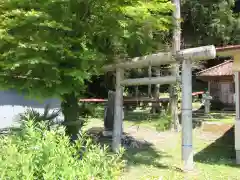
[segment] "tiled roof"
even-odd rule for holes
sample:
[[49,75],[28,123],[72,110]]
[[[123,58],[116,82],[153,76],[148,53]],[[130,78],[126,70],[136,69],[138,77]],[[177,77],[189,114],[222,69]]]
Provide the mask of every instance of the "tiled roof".
[[197,76],[224,76],[233,75],[232,67],[233,65],[233,61],[231,60],[227,60],[229,61],[226,61],[220,64],[209,68],[201,71],[197,73]]

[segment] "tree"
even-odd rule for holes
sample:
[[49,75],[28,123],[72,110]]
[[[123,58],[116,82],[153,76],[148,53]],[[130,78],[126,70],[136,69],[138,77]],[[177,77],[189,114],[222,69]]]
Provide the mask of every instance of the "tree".
[[[217,46],[221,46],[229,44],[240,44],[240,15],[237,11],[237,1],[233,0],[215,0],[211,1],[193,0],[182,0],[182,15],[183,19],[182,30],[183,34],[184,44],[188,46],[197,46],[209,44],[213,44]],[[236,2],[236,8],[234,6]]]
[[164,41],[171,26],[171,18],[172,4],[166,0],[153,0],[148,2],[143,0],[126,0],[122,1],[114,0],[36,0],[32,1],[28,0],[2,0],[0,3],[0,69],[2,73],[0,77],[0,81],[1,87],[27,91],[28,94],[40,97],[47,97],[56,96],[62,99],[61,107],[67,127],[68,134],[75,134],[79,131],[77,126],[68,124],[79,120],[79,112],[78,99],[85,90],[85,82],[89,80],[93,74],[98,74],[101,66],[108,62],[112,62],[116,59],[121,58],[125,58],[153,52],[159,49]]

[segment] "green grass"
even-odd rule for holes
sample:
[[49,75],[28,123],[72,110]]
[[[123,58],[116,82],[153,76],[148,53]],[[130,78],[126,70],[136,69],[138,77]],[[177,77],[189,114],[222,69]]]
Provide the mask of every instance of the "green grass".
[[223,119],[215,118],[211,118],[206,121],[213,122],[220,122],[226,124],[233,124],[234,122],[234,117],[229,116],[225,116]]
[[[146,110],[138,109],[137,109],[133,111],[125,111],[124,117],[125,116],[124,120],[125,124],[130,125],[128,126],[133,126],[133,125],[146,127],[151,128],[155,130],[158,129],[159,121],[160,123],[163,119],[164,121],[163,116],[162,116],[158,114],[154,114],[150,113],[150,109],[144,109]],[[104,116],[103,108],[98,107],[100,108],[97,109],[97,113],[95,113],[95,115],[97,114],[96,119]]]
[[[161,177],[165,180],[183,180],[181,179],[198,180],[240,180],[240,168],[235,166],[234,159],[234,142],[233,129],[224,135],[220,134],[210,134],[198,129],[193,130],[194,136],[193,134],[195,167],[194,172],[187,174],[181,171],[182,166],[181,155],[181,133],[163,132],[159,132],[160,136],[156,135],[157,134],[155,125],[162,119],[155,115],[150,115],[143,111],[139,112],[130,112],[125,115],[126,119],[124,123],[124,128],[126,132],[128,128],[134,125],[140,126],[136,136],[144,137],[150,143],[142,145],[140,148],[131,148],[127,149],[124,157],[127,163],[123,173],[122,174],[121,179],[126,180],[130,179],[137,180],[145,180],[149,179],[153,180],[157,180]],[[219,113],[212,113],[214,118],[208,121],[219,121],[227,124],[233,122],[233,116]],[[99,119],[92,119],[86,127],[86,128],[99,127],[103,127],[103,122]]]
[[205,115],[202,113],[199,114],[192,117],[194,118],[198,118],[205,122],[213,122],[220,123],[229,124],[233,124],[235,120],[235,114],[225,113],[211,113],[207,115]]
[[[158,179],[159,177],[163,177],[163,179],[173,180],[190,179],[209,180],[207,179],[216,180],[235,179],[239,179],[239,175],[240,171],[238,168],[233,166],[233,162],[227,158],[221,155],[224,154],[220,146],[219,149],[215,148],[214,152],[203,153],[200,155],[198,157],[195,164],[195,171],[192,173],[186,174],[182,172],[180,168],[182,167],[181,160],[181,146],[180,148],[181,141],[180,134],[167,139],[164,143],[156,145],[154,152],[146,150],[145,151],[129,150],[131,155],[128,160],[131,162],[130,165],[124,174],[123,173],[122,179],[148,179],[146,178]],[[198,131],[194,133],[195,137],[194,140],[195,150],[200,153],[209,144],[197,138]],[[137,158],[151,161],[148,163],[138,163],[134,164],[132,161]],[[217,160],[215,154],[219,155],[218,156]],[[209,159],[207,159],[203,156],[207,156]],[[200,161],[202,157],[204,160]],[[225,149],[226,152],[229,149]],[[211,159],[212,155],[214,159]]]
[[211,121],[216,121],[228,124],[233,124],[235,120],[235,114],[225,113],[211,113],[210,116],[213,117],[208,120]]
[[125,118],[124,120],[127,125],[135,125],[150,128],[156,130],[158,129],[159,122],[163,121],[164,116],[162,116],[158,114],[152,114],[148,111],[142,111],[138,110],[140,111],[128,112],[125,113]]
[[[162,116],[158,114],[154,114],[150,113],[150,108],[146,109],[141,109],[137,108],[136,110],[132,111],[125,111],[125,119],[124,117],[125,124],[132,125],[140,126],[150,128],[154,130],[162,130],[160,126],[161,122],[165,120],[165,116]],[[208,115],[204,115],[204,114],[205,113],[201,112],[196,115],[195,117],[193,114],[193,119],[202,120],[200,121],[209,122],[219,122],[227,124],[233,124],[235,119],[234,116],[236,115],[231,113],[212,112]],[[95,116],[97,113],[97,117],[100,118],[104,116],[103,109],[102,107],[98,107],[97,112],[96,110]],[[194,102],[193,104],[193,108],[197,109],[201,106],[199,102]],[[181,118],[181,116],[179,113],[179,118]]]

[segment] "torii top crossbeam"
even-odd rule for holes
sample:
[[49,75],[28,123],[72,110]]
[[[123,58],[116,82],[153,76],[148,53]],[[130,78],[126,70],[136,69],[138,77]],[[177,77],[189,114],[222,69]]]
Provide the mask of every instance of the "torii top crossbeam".
[[177,53],[176,57],[175,58],[171,52],[162,52],[155,54],[148,55],[141,57],[137,57],[130,60],[132,61],[121,62],[117,62],[119,63],[104,66],[103,69],[105,71],[112,71],[116,69],[117,68],[127,69],[140,68],[146,67],[150,65],[153,66],[157,66],[161,65],[168,64],[176,63],[176,58],[177,60],[182,59],[189,59],[193,61],[195,61],[206,60],[215,58],[216,54],[215,46],[212,45],[208,46],[204,46],[195,48],[191,48],[182,50]]

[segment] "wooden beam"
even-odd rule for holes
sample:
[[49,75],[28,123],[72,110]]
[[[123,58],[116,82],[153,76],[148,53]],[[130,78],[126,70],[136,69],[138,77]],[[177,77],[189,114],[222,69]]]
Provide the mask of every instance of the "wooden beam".
[[126,79],[121,81],[121,85],[126,86],[145,85],[154,84],[161,84],[159,85],[166,84],[171,84],[176,82],[177,80],[178,79],[174,76],[166,76],[164,77],[160,77],[144,78],[130,79]]
[[189,59],[193,61],[197,61],[204,60],[213,59],[216,57],[216,53],[215,46],[211,45],[209,46],[205,46],[194,48],[185,49],[180,51],[176,54],[176,56],[174,59],[171,52],[163,52],[156,54],[147,55],[147,56],[133,58],[131,61],[123,62],[115,64],[107,65],[102,68],[105,71],[112,71],[116,69],[116,68],[129,69],[141,68],[148,67],[150,63],[153,66],[158,66],[166,64],[171,64],[176,63],[176,62],[175,58],[178,59],[178,60]]
[[111,71],[117,68],[129,69],[140,68],[146,67],[150,65],[148,64],[151,64],[151,66],[157,66],[167,64],[175,63],[175,61],[172,57],[172,54],[168,52],[160,52],[162,53],[148,55],[146,56],[133,58],[131,61],[126,61],[121,63],[108,65],[104,66],[103,69],[105,71]]
[[188,59],[192,61],[201,61],[205,60],[214,59],[216,56],[216,49],[214,45],[208,45],[210,46],[205,46],[194,48],[185,49],[178,52],[177,57],[179,59]]

